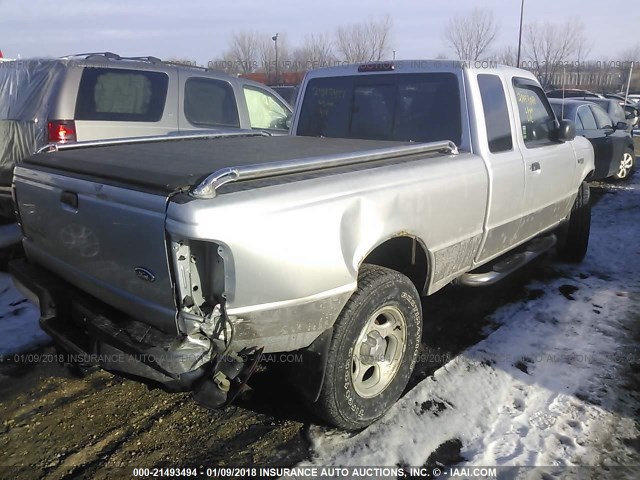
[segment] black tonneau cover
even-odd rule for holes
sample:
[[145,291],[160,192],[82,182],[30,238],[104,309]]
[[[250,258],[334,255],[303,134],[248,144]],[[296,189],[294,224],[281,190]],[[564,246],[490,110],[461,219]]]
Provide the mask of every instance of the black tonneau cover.
[[133,185],[142,189],[168,193],[194,186],[211,173],[222,168],[265,163],[335,154],[341,154],[399,146],[409,144],[401,142],[331,138],[283,136],[265,137],[255,137],[189,139],[71,149],[57,152],[36,154],[25,161],[26,167],[38,166],[48,170],[57,170],[97,179],[105,183]]

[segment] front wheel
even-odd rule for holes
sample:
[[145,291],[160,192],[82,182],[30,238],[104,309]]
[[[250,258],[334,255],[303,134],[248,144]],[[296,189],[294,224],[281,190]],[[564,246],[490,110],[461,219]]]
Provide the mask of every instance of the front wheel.
[[314,406],[318,414],[329,423],[342,429],[351,430],[363,428],[383,416],[399,398],[407,384],[417,358],[422,328],[422,314],[419,294],[411,281],[405,276],[393,270],[373,265],[363,265],[358,278],[358,287],[348,301],[335,324],[322,388],[318,401]]
[[577,263],[583,260],[587,252],[590,232],[591,216],[590,189],[587,183],[583,182],[580,187],[573,205],[570,215],[569,221],[564,226],[560,236],[559,243],[557,248],[558,256],[565,261]]
[[629,150],[624,153],[619,165],[618,171],[614,174],[614,178],[619,180],[627,178],[631,173],[633,168],[634,160],[634,152],[631,150]]

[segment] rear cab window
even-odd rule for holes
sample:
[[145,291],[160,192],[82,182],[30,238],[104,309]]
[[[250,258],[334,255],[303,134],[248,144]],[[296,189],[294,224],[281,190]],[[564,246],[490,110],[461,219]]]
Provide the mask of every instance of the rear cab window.
[[191,124],[197,127],[239,127],[240,125],[236,100],[232,85],[226,81],[200,77],[191,77],[185,81],[184,102],[184,115]]
[[159,122],[162,118],[166,102],[169,79],[167,73],[115,68],[84,67],[80,82],[75,112],[75,120],[143,122]]
[[513,82],[519,114],[523,138],[526,147],[531,148],[548,145],[555,143],[554,137],[557,126],[557,121],[552,109],[542,89],[533,82],[526,79],[514,78]]
[[329,77],[310,80],[306,87],[298,122],[296,134],[302,136],[314,136],[424,142],[450,140],[460,146],[462,133],[460,98],[458,79],[454,73],[428,73]]
[[513,150],[513,144],[511,124],[506,99],[505,93],[502,82],[498,75],[481,74],[477,77],[480,90],[486,127],[488,143],[490,152],[495,153]]

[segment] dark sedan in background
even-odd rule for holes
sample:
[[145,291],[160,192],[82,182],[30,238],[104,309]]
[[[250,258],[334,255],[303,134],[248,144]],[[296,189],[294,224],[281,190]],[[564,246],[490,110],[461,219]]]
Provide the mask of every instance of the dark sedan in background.
[[589,100],[557,99],[549,99],[556,116],[560,119],[566,119],[574,121],[576,125],[576,133],[587,138],[593,144],[595,155],[595,170],[592,180],[598,180],[610,177],[621,179],[628,177],[632,170],[635,158],[633,138],[628,130],[628,124],[623,121],[614,122],[607,112],[593,101],[598,99],[590,98]]
[[629,125],[629,130],[638,126],[640,119],[640,106],[634,100],[625,98],[617,94],[599,94],[585,90],[575,89],[558,89],[546,92],[548,98],[569,99],[581,99],[596,103],[602,107],[614,120],[614,124],[620,121],[626,121]]

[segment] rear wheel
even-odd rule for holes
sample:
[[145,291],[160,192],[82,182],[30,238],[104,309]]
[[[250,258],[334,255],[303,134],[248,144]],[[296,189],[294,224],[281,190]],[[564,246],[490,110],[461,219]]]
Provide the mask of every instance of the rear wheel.
[[625,179],[630,175],[633,168],[634,162],[634,154],[633,150],[627,150],[623,155],[619,165],[618,171],[613,175],[617,179]]
[[560,237],[557,249],[558,255],[562,260],[576,263],[582,261],[586,254],[588,247],[591,218],[590,189],[588,183],[584,182],[581,185],[573,205],[568,223],[563,228]]
[[358,278],[358,287],[345,306],[335,323],[322,390],[314,409],[330,424],[348,430],[363,428],[381,417],[399,398],[407,384],[416,361],[421,338],[422,320],[420,297],[415,287],[407,277],[393,270],[373,265],[363,265]]

